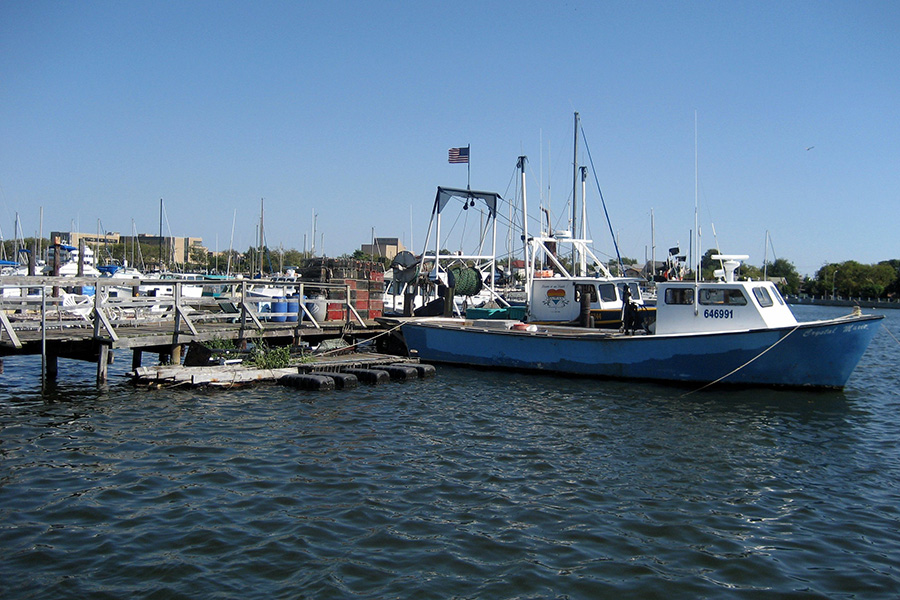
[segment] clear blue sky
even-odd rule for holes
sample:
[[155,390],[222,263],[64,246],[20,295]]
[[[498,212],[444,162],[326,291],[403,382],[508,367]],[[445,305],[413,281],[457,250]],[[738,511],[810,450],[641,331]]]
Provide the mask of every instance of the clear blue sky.
[[[351,252],[372,236],[398,237],[421,252],[436,186],[466,186],[466,166],[447,164],[448,147],[472,145],[471,187],[508,196],[518,154],[529,155],[528,192],[532,207],[543,197],[559,220],[571,193],[572,113],[579,111],[622,254],[643,260],[650,243],[650,211],[654,209],[658,258],[669,245],[687,245],[694,218],[694,118],[698,118],[700,219],[706,248],[714,246],[711,223],[724,252],[750,254],[752,264],[762,264],[767,229],[777,254],[810,275],[824,263],[853,259],[868,263],[900,257],[900,2],[757,2],[222,2],[83,2],[7,1],[0,3],[0,227],[8,240],[18,211],[26,237],[38,233],[40,206],[44,209],[43,229],[96,231],[98,217],[106,231],[157,233],[161,197],[173,235],[202,237],[209,248],[228,249],[235,210],[235,249],[253,245],[261,198],[265,199],[268,246],[302,249],[315,210],[327,255]],[[595,186],[589,189],[591,233],[601,251],[613,252]]]

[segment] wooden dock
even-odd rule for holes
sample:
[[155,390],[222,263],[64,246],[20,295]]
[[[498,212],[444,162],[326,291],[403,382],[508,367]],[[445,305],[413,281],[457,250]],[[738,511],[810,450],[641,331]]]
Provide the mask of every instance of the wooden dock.
[[375,384],[391,381],[398,381],[431,377],[435,374],[435,366],[419,364],[418,359],[371,353],[354,353],[326,356],[312,356],[296,365],[275,369],[259,369],[237,364],[206,366],[162,365],[138,368],[131,374],[135,384],[159,387],[192,386],[232,387],[265,382],[274,382],[310,390],[328,390],[355,387],[359,381]]
[[[14,355],[41,355],[42,373],[48,378],[56,378],[58,358],[96,362],[98,383],[107,380],[107,368],[116,350],[132,352],[132,369],[140,369],[143,353],[156,353],[160,363],[180,364],[183,346],[193,341],[230,340],[238,346],[260,340],[271,346],[318,344],[325,340],[341,338],[351,344],[375,338],[385,333],[389,328],[361,315],[371,313],[359,307],[353,282],[335,283],[233,279],[198,280],[47,277],[4,277],[0,289],[0,357]],[[308,298],[321,297],[327,304],[327,310],[313,314],[320,306]],[[275,294],[264,298],[259,293]]]

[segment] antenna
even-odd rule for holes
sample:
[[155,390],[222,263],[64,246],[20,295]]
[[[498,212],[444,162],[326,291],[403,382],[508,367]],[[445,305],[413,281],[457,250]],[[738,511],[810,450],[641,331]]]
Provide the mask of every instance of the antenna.
[[698,296],[698,290],[701,260],[700,255],[701,234],[699,228],[699,178],[698,155],[698,120],[697,111],[695,110],[695,133],[694,137],[695,147],[695,203],[694,220],[696,240],[696,251],[695,276],[694,281],[695,285],[694,300],[694,313],[696,317],[699,313]]

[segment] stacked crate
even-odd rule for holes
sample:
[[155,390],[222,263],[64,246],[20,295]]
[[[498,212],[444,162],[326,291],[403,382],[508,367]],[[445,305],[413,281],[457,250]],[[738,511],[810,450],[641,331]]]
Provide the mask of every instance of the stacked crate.
[[[349,288],[351,304],[362,319],[368,320],[380,317],[383,313],[384,269],[382,263],[347,259],[313,259],[303,269],[304,279],[310,280],[312,275],[323,283],[345,285]],[[342,290],[329,290],[326,320],[341,321],[346,319],[344,300],[346,296],[346,289]]]

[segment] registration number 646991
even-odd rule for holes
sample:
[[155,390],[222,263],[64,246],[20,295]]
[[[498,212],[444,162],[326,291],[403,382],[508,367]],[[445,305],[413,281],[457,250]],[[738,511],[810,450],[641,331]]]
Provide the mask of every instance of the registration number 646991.
[[733,309],[705,309],[703,314],[704,318],[719,319],[729,319],[734,317],[734,313]]

